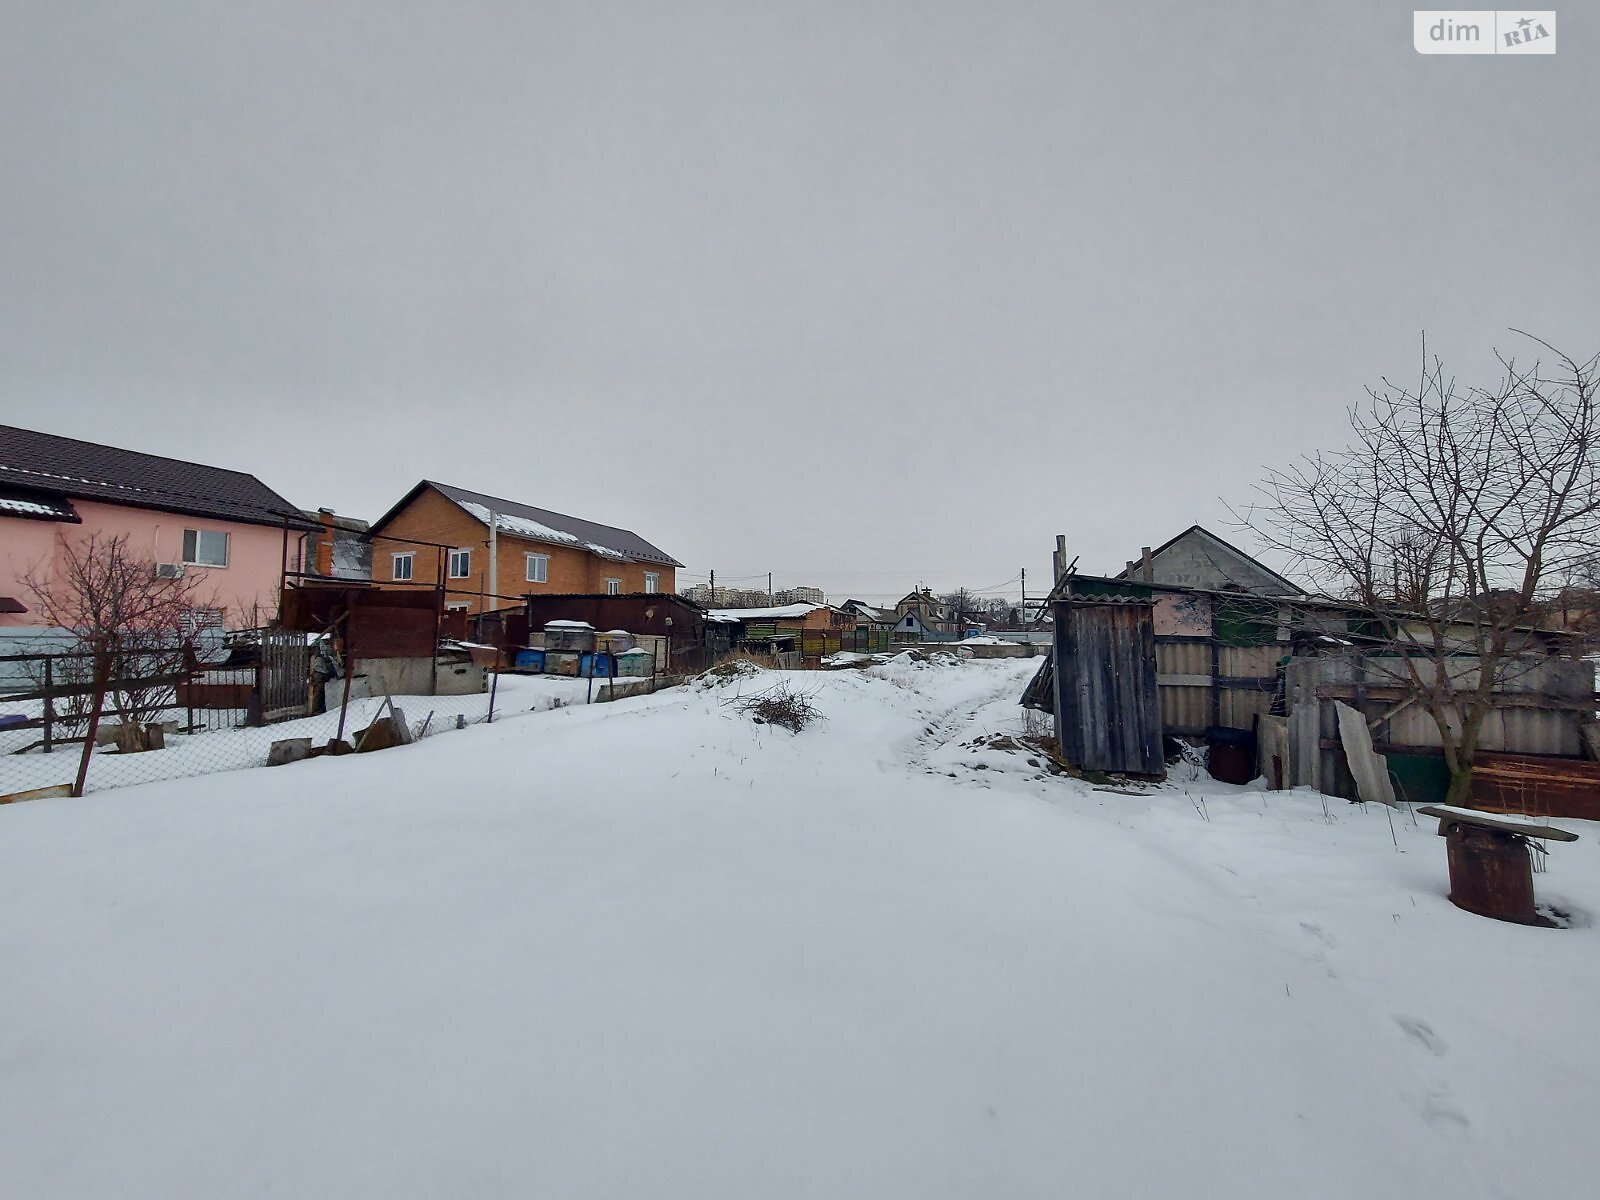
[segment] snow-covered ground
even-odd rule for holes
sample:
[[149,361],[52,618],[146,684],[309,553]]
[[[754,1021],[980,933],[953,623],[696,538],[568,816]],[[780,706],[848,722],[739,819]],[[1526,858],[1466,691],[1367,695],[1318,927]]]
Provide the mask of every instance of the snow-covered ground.
[[[169,733],[161,750],[122,755],[112,745],[100,746],[92,756],[85,790],[93,791],[265,765],[274,740],[307,737],[320,745],[335,737],[341,727],[338,707],[314,716],[257,727],[245,726],[245,710],[196,710],[197,722],[206,726],[192,733]],[[0,795],[74,781],[82,745],[66,744],[48,756],[36,749],[24,755],[11,752],[38,741],[39,730],[0,730]],[[503,674],[493,695],[496,720],[603,697],[610,681],[564,677]],[[454,729],[458,721],[475,724],[487,716],[491,697],[488,691],[457,696],[402,695],[391,697],[413,730],[430,735]],[[347,736],[369,724],[382,710],[382,698],[353,697],[343,718]],[[43,709],[39,701],[0,701],[0,714],[37,718]],[[183,720],[187,715],[182,708],[162,710],[160,720]],[[64,732],[76,731],[63,723]]]
[[1573,929],[1524,929],[1469,916],[1446,902],[1444,846],[1434,827],[1305,793],[1268,793],[1202,781],[1113,791],[1053,776],[987,739],[1021,730],[1015,699],[1036,662],[993,660],[790,675],[828,718],[797,736],[756,723],[725,700],[777,677],[532,713],[399,749],[0,807],[0,958],[7,982],[0,1031],[0,1195],[24,1197],[500,1197],[781,1198],[894,1197],[1573,1198],[1597,1194],[1589,1129],[1600,1108],[1600,1040],[1591,1027],[1600,980],[1600,827],[1565,821],[1583,840],[1554,847],[1539,898],[1573,914]]

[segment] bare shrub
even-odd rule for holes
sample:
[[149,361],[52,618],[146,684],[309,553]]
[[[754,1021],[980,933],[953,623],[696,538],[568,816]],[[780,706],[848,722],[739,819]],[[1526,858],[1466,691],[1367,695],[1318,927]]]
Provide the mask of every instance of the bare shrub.
[[758,723],[770,724],[797,733],[823,719],[824,715],[813,702],[810,694],[797,690],[785,680],[760,693],[734,701],[735,706]]
[[60,536],[54,564],[38,564],[21,577],[45,621],[68,632],[74,651],[87,666],[91,733],[107,696],[132,732],[124,749],[136,750],[154,747],[146,729],[170,699],[173,683],[193,659],[200,638],[196,615],[215,611],[215,598],[201,595],[201,580],[195,577],[163,578],[157,574],[154,560],[134,552],[126,535],[91,534],[74,542]]

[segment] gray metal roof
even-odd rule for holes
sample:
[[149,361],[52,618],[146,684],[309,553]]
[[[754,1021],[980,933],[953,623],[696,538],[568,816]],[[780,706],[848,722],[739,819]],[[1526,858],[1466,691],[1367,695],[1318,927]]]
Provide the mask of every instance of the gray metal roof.
[[[676,567],[683,566],[680,562],[633,532],[433,481],[423,481],[458,504],[472,504],[509,517],[520,518],[571,536],[580,546],[605,548],[631,559]],[[549,539],[559,544],[566,544],[566,538]],[[381,526],[387,517],[376,524]]]
[[247,523],[281,526],[287,519],[292,528],[303,529],[312,526],[292,504],[250,474],[0,424],[0,483],[70,497]]

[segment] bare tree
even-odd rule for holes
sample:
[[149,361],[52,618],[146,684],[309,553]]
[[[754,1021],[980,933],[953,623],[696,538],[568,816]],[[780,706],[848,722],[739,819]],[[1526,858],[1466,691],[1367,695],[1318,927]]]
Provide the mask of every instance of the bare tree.
[[1448,801],[1461,804],[1470,793],[1472,766],[1495,690],[1549,641],[1537,628],[1546,622],[1559,588],[1592,561],[1600,534],[1600,416],[1596,410],[1600,356],[1580,362],[1533,338],[1554,356],[1552,367],[1523,367],[1498,354],[1504,375],[1493,388],[1461,387],[1424,348],[1418,383],[1408,388],[1385,382],[1349,414],[1353,440],[1346,450],[1309,456],[1291,467],[1270,472],[1242,521],[1318,587],[1369,610],[1398,663],[1399,683],[1436,723],[1451,777]]
[[1004,597],[988,597],[982,601],[980,611],[984,612],[992,623],[1017,623],[1020,619],[1019,605]]
[[937,602],[946,606],[952,610],[952,618],[958,619],[962,614],[975,611],[980,603],[979,598],[973,593],[963,587],[949,593],[941,594],[936,597]]
[[201,581],[193,576],[158,577],[155,561],[130,551],[127,535],[91,534],[78,540],[60,538],[52,569],[37,565],[21,578],[46,622],[71,632],[76,651],[89,661],[92,696],[90,740],[108,692],[123,719],[123,750],[147,749],[150,744],[147,726],[171,696],[171,678],[192,660],[203,624],[195,615],[214,610],[214,601],[201,595]]

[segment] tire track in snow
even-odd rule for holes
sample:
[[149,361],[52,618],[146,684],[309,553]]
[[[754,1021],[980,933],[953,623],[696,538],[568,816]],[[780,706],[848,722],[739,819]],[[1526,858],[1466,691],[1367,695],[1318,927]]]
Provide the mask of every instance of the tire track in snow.
[[[1009,696],[1020,699],[1021,685],[1015,676],[998,673],[991,686],[953,705],[930,712],[920,709],[919,714],[924,720],[924,728],[906,743],[907,765],[913,770],[935,772],[929,761],[936,751],[963,738],[982,710]],[[929,668],[935,670],[961,668]]]

